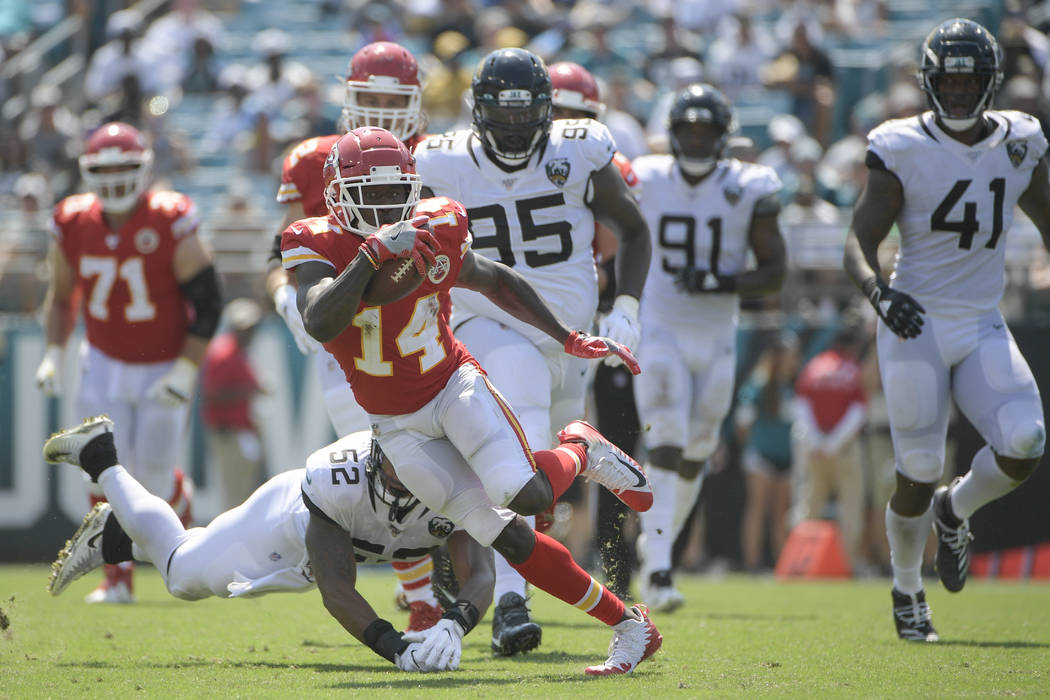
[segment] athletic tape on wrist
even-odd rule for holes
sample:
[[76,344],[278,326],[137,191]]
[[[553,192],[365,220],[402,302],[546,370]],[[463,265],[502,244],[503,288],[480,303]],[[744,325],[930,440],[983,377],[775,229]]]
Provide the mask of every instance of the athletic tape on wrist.
[[364,640],[367,646],[379,655],[393,663],[395,655],[403,653],[410,644],[402,639],[401,633],[397,632],[388,620],[378,618],[364,630]]
[[477,623],[480,617],[480,612],[474,604],[464,599],[458,599],[442,616],[442,618],[451,620],[459,624],[464,631],[464,636],[471,631]]

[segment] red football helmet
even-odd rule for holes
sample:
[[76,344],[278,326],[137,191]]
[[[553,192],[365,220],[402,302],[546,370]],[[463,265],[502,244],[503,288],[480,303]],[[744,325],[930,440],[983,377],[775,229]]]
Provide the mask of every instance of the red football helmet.
[[119,213],[125,212],[131,209],[145,190],[149,179],[153,160],[153,151],[149,148],[143,135],[133,126],[120,122],[111,122],[101,126],[91,134],[79,162],[81,175],[86,184],[97,193],[104,210]]
[[[348,130],[368,126],[374,126],[386,129],[402,140],[409,140],[422,126],[422,92],[417,61],[407,49],[393,42],[374,42],[363,47],[352,57],[347,70],[346,89],[343,113],[344,124]],[[390,106],[389,101],[404,102],[404,106]]]
[[[414,157],[402,141],[390,132],[376,127],[362,127],[348,132],[333,145],[326,160],[323,170],[325,200],[331,214],[344,229],[366,236],[375,232],[382,222],[380,210],[397,210],[398,220],[407,220],[420,199],[421,179],[416,173]],[[390,198],[386,201],[377,201],[371,196],[366,196],[365,188],[379,185],[404,185],[405,197]]]
[[591,118],[600,119],[605,112],[605,105],[601,102],[597,82],[588,70],[578,64],[571,62],[558,62],[549,67],[552,84],[552,102],[555,109],[560,108],[572,109],[588,113]]

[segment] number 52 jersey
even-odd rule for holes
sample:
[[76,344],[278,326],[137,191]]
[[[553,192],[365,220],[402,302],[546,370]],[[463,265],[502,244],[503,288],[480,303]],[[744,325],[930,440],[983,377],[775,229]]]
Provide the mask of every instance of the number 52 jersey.
[[897,221],[901,242],[891,286],[914,296],[929,312],[958,315],[997,308],[1004,286],[1004,235],[1009,228],[1018,199],[1029,186],[1034,168],[1047,151],[1047,142],[1035,117],[1016,111],[986,111],[994,131],[972,147],[959,142],[940,129],[930,111],[916,117],[887,121],[869,133],[868,167],[887,170],[900,181],[903,191],[903,205]]

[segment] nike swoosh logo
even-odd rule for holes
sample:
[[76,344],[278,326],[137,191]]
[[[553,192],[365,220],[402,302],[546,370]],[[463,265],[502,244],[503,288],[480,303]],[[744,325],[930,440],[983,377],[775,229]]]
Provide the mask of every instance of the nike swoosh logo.
[[1003,328],[1003,324],[993,324],[993,328],[996,329],[1001,329]]
[[618,456],[614,454],[617,460],[631,471],[638,478],[638,482],[635,485],[635,487],[643,487],[646,483],[646,479],[645,475],[628,462],[622,459]]
[[94,535],[89,539],[87,543],[90,548],[97,548],[96,541],[103,535],[103,531],[100,531]]

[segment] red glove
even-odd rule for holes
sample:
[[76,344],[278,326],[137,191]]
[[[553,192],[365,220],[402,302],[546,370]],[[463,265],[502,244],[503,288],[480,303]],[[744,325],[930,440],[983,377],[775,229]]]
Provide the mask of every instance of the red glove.
[[428,228],[429,216],[419,215],[412,219],[382,226],[373,234],[367,237],[362,249],[376,270],[386,262],[396,259],[412,259],[419,274],[425,275],[428,267],[436,263],[436,253],[441,246]]
[[573,331],[566,340],[564,348],[566,353],[578,357],[589,359],[600,359],[614,354],[620,359],[634,375],[640,374],[641,370],[638,362],[628,347],[604,337],[594,336],[581,331]]

